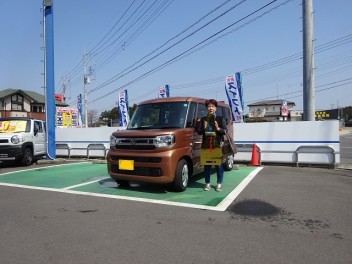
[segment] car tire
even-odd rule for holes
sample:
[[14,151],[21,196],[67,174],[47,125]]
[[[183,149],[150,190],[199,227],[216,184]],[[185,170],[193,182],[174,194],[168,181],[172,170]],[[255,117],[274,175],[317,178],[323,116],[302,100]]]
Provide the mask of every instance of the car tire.
[[172,187],[174,191],[181,192],[186,190],[188,184],[189,178],[189,167],[187,161],[183,159],[181,159],[178,163],[176,167],[176,170],[174,180],[172,184]]
[[230,156],[227,156],[224,163],[223,162],[223,167],[225,171],[231,171],[233,169],[234,161],[234,156],[232,155],[228,155]]
[[32,149],[27,147],[24,151],[24,155],[21,161],[21,164],[25,166],[30,166],[33,162],[33,153]]

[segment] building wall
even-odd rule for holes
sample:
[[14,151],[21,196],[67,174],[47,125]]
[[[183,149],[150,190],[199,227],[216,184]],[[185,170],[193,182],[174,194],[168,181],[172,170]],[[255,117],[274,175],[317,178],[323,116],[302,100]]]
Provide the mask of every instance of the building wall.
[[[45,120],[44,105],[39,103],[32,102],[30,99],[23,97],[23,111],[12,111],[11,106],[11,96],[9,96],[0,101],[0,117],[25,117],[34,118],[42,120]],[[31,106],[31,104],[38,106],[42,106],[42,112],[30,112],[32,111]]]
[[[268,120],[277,120],[278,117],[281,116],[281,105],[277,104],[279,105],[263,105],[253,106],[249,107],[249,118],[264,118],[264,117]],[[289,104],[288,107],[288,111],[292,111],[293,105]]]
[[45,120],[45,113],[29,112],[25,112],[11,111],[7,111],[4,110],[0,111],[0,116],[1,118],[6,117],[25,117],[38,119],[43,120]]
[[8,97],[6,98],[1,101],[0,102],[0,109],[3,110],[11,110],[11,99],[12,98]]
[[262,105],[264,106],[253,106],[249,108],[249,117],[265,117],[269,115],[272,116],[279,116],[280,114],[280,105],[274,105],[266,106]]
[[29,112],[31,111],[31,104],[30,106],[31,103],[28,99],[24,98],[23,109],[24,111]]

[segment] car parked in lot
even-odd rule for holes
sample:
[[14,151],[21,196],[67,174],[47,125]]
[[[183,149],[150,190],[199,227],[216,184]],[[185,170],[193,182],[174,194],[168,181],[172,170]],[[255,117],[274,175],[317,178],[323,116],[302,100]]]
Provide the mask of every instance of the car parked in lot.
[[[206,115],[208,111],[205,105],[205,99],[190,97],[170,97],[168,98],[160,98],[141,102],[136,109],[126,130],[114,132],[110,138],[110,149],[107,156],[108,171],[111,177],[115,179],[118,184],[126,184],[130,181],[134,181],[147,182],[161,184],[171,184],[175,191],[184,191],[187,186],[189,178],[204,169],[200,164],[200,153],[202,140],[202,136],[197,134],[194,128],[197,120]],[[219,102],[216,113],[224,117],[227,125],[227,131],[231,136],[233,133],[233,122],[230,107],[223,102]],[[223,153],[224,170],[231,170],[233,166],[234,155],[227,153]],[[229,144],[227,139],[223,144]]]
[[6,118],[0,118],[0,161],[14,161],[26,166],[28,166],[32,164],[34,160],[43,157],[46,153],[46,143],[45,145],[46,136],[45,121],[30,118],[14,117],[8,117]]
[[352,127],[352,119],[348,119],[350,120],[346,120],[344,124],[345,124],[345,127]]

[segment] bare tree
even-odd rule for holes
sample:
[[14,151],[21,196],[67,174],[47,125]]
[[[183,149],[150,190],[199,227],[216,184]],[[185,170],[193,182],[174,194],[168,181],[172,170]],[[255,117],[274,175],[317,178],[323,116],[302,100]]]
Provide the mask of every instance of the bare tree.
[[89,127],[93,127],[95,123],[99,120],[98,115],[98,111],[96,110],[89,110],[88,113],[88,125]]

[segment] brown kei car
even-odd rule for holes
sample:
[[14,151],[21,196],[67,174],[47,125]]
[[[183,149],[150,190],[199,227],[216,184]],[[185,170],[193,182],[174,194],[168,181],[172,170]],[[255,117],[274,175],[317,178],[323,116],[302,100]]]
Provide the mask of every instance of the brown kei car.
[[[119,184],[128,184],[129,181],[138,182],[147,182],[161,184],[171,184],[175,191],[185,191],[190,177],[200,172],[204,168],[200,164],[200,152],[202,137],[196,133],[194,127],[197,119],[207,115],[207,109],[205,105],[205,99],[190,97],[170,97],[156,99],[145,101],[139,104],[128,125],[126,130],[114,132],[110,138],[110,149],[107,156],[107,161],[108,171],[111,177],[115,179]],[[223,102],[218,102],[217,115],[221,115],[225,118],[229,134],[233,135],[233,122],[230,107]],[[226,155],[226,152],[223,158],[225,170],[231,170],[233,166],[233,155]]]

